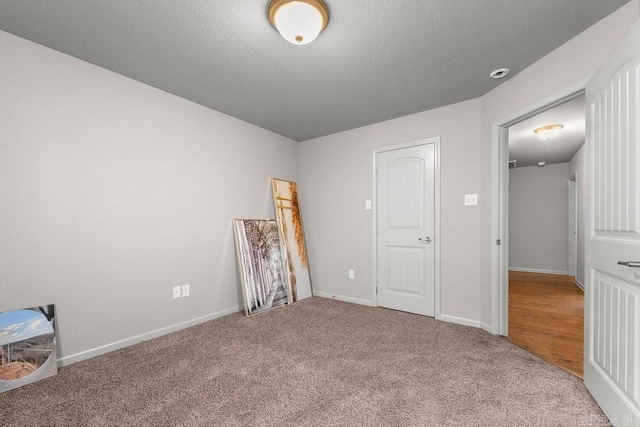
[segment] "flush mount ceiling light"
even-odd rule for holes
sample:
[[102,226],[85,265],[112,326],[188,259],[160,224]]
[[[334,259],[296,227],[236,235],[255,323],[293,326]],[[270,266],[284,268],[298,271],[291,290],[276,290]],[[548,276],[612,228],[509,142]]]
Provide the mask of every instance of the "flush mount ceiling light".
[[542,162],[538,162],[537,165],[539,167],[543,167],[547,164],[546,163],[545,161],[540,161]]
[[327,25],[329,17],[328,9],[322,0],[272,0],[268,8],[269,19],[272,24],[286,40],[293,44],[302,45],[312,42]]
[[546,140],[550,139],[558,135],[560,131],[563,127],[563,125],[557,124],[552,125],[544,126],[534,130],[534,131],[541,139]]

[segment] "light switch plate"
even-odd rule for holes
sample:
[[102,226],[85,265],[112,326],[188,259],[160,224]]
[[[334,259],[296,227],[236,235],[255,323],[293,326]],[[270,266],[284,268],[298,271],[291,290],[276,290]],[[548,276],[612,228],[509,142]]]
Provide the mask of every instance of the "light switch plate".
[[473,206],[478,205],[478,195],[476,194],[466,194],[465,197],[465,206]]
[[372,208],[372,201],[370,200],[366,200],[365,206],[366,210],[371,210]]
[[179,286],[174,286],[172,289],[172,294],[174,299],[180,298],[181,296],[181,287]]

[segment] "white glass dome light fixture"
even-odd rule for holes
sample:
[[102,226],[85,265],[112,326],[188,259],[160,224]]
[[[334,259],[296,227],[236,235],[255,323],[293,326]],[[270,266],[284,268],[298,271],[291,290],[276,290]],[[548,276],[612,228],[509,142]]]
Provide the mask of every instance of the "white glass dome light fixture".
[[291,43],[297,45],[304,45],[313,41],[328,24],[329,15],[327,7],[322,0],[272,0],[268,8],[269,20],[284,38]]
[[557,136],[564,125],[557,124],[549,125],[538,128],[534,130],[534,131],[540,138],[544,140],[548,140]]

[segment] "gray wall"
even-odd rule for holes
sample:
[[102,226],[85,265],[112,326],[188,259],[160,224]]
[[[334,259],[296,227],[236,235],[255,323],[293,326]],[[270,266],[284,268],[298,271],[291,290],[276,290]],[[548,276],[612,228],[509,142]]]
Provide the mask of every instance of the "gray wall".
[[570,161],[570,177],[577,175],[577,252],[576,275],[576,280],[584,289],[585,279],[585,247],[587,231],[587,227],[585,221],[586,203],[585,205],[586,195],[586,157],[584,145]]
[[492,211],[493,169],[494,141],[494,124],[519,112],[523,114],[530,111],[530,106],[543,100],[555,100],[555,94],[571,86],[585,82],[594,72],[621,39],[638,17],[640,9],[640,1],[634,0],[621,8],[500,85],[490,92],[482,96],[481,141],[481,174],[482,186],[481,191],[483,202],[481,208],[482,324],[493,331],[497,331],[498,325],[497,308],[500,302],[500,295],[494,293],[495,277],[492,270],[492,258],[499,250],[494,241],[502,236],[494,234],[495,217]]
[[[268,178],[272,176],[300,181],[314,287],[326,294],[342,295],[361,302],[371,301],[372,245],[372,212],[363,210],[364,200],[372,198],[372,148],[434,136],[442,137],[442,312],[451,318],[493,329],[493,308],[499,297],[492,293],[491,256],[495,248],[492,227],[492,123],[589,77],[638,16],[639,0],[635,0],[478,99],[303,143],[299,148],[293,141],[0,31],[0,198],[0,310],[51,303],[57,304],[60,335],[60,355],[70,362],[237,309],[240,303],[230,220],[235,217],[273,217]],[[192,297],[172,301],[171,286],[191,283]],[[464,208],[462,198],[465,193],[479,193],[480,206]],[[346,280],[346,267],[356,269],[355,281]],[[304,169],[299,177],[299,161]]]
[[[479,137],[480,103],[477,99],[308,141],[301,143],[300,161],[301,173],[301,198],[314,292],[326,296],[368,304],[373,302],[373,211],[365,209],[365,200],[373,200],[373,158],[374,148],[389,146],[437,136],[441,138],[441,308],[444,319],[479,326],[480,316],[480,206],[464,207],[464,194],[479,193],[480,179],[480,144]],[[355,280],[348,280],[347,269],[355,269]],[[484,203],[480,196],[480,205]]]
[[[0,197],[0,311],[55,302],[60,338],[60,357],[69,362],[103,352],[195,322],[237,310],[240,302],[231,219],[274,217],[269,177],[298,180],[298,145],[294,141],[9,34],[0,31]],[[191,297],[172,300],[171,287],[190,283]]]
[[541,272],[559,274],[567,274],[568,268],[568,196],[569,162],[559,164],[550,164],[544,167],[533,166],[516,168],[509,171],[509,269],[515,270]]

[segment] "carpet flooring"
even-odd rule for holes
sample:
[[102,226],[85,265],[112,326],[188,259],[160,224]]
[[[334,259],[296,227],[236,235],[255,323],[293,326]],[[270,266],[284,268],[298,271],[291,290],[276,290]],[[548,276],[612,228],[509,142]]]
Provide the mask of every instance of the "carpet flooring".
[[234,314],[62,368],[57,376],[0,395],[0,426],[308,426],[543,426],[608,425],[606,419],[579,379],[506,341],[479,329],[451,324],[412,314],[345,303],[316,297],[248,318]]

